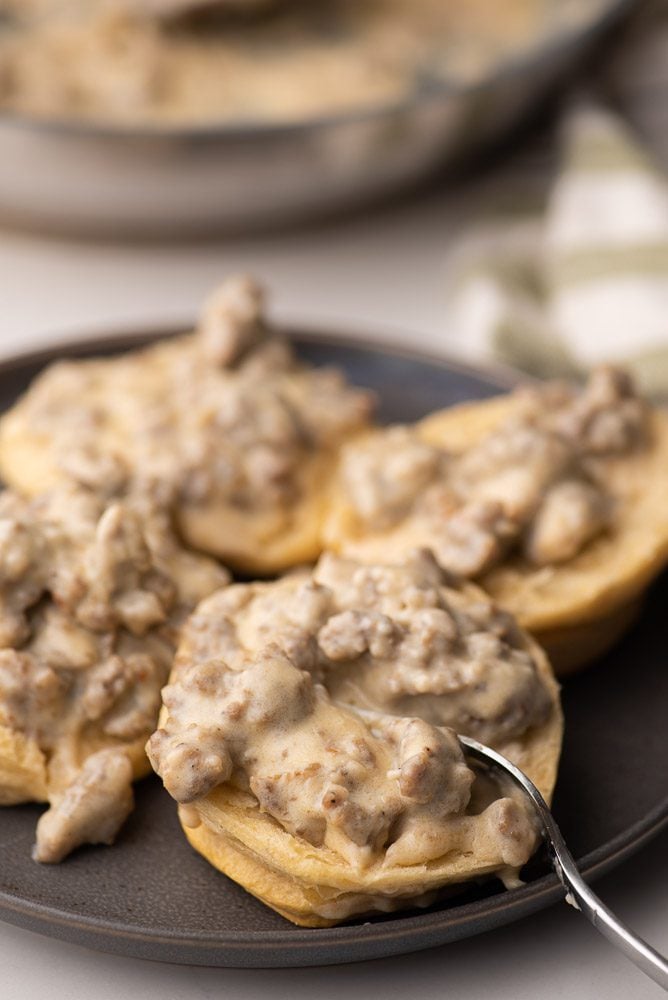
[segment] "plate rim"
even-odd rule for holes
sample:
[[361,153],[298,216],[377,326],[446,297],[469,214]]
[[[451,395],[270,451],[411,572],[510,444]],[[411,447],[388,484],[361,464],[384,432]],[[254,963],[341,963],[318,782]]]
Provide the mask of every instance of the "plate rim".
[[[128,950],[122,953],[162,961],[180,961],[172,955],[160,957],[150,949],[181,947],[194,952],[228,948],[245,955],[280,946],[282,952],[316,953],[350,944],[351,935],[362,944],[402,941],[402,953],[430,948],[439,942],[425,939],[427,933],[456,925],[461,937],[488,929],[480,925],[481,918],[492,917],[489,928],[504,925],[558,901],[564,894],[556,874],[550,873],[520,887],[494,896],[434,912],[392,917],[379,923],[345,924],[329,928],[302,928],[286,925],[286,929],[235,931],[189,934],[176,930],[151,930],[143,926],[100,917],[84,917],[0,889],[0,919],[54,937],[74,941],[77,931],[85,936],[85,945],[112,952],[111,940],[148,947],[146,954]],[[520,379],[532,381],[531,377],[502,364],[471,364],[446,353],[401,346],[367,333],[361,337],[316,323],[282,323],[279,328],[295,344],[351,349],[414,361],[482,380],[503,391],[514,387]],[[0,358],[0,378],[22,368],[77,357],[104,357],[100,349],[115,352],[142,346],[186,332],[193,324],[149,324],[99,332],[82,339],[68,337],[31,349],[11,353]],[[581,872],[590,882],[620,864],[668,827],[668,792],[644,816],[577,860]],[[326,958],[320,954],[317,965],[360,960],[339,955]],[[219,964],[270,967],[267,963],[241,963],[236,960]],[[295,960],[290,967],[310,963]],[[192,953],[187,962],[197,962]]]
[[[259,947],[280,945],[283,950],[297,949],[301,951],[340,946],[352,933],[369,941],[391,941],[421,934],[426,930],[438,930],[443,920],[452,925],[452,915],[459,909],[466,911],[458,922],[461,929],[494,911],[503,911],[504,918],[490,926],[500,926],[525,916],[531,903],[535,910],[544,908],[563,897],[563,888],[555,874],[548,874],[519,888],[500,893],[496,896],[431,913],[392,917],[379,923],[343,924],[328,928],[302,928],[286,925],[286,929],[259,931],[232,931],[188,936],[178,931],[151,932],[140,926],[93,917],[83,918],[59,909],[23,899],[0,890],[0,919],[7,920],[7,914],[35,918],[46,935],[53,925],[100,936],[102,940],[108,936],[155,945],[179,945],[193,949],[223,948],[228,945],[238,951],[255,952]],[[668,795],[640,820],[578,860],[578,868],[588,881],[593,881],[623,862],[668,827]],[[433,946],[411,941],[409,951]]]
[[[422,346],[406,346],[391,339],[369,324],[360,325],[346,324],[344,331],[335,323],[304,320],[292,320],[288,318],[274,324],[275,331],[295,344],[320,345],[387,354],[399,360],[416,361],[494,383],[501,391],[513,389],[519,381],[535,383],[539,381],[536,377],[500,360],[470,361],[447,349],[442,351]],[[53,337],[27,348],[0,354],[0,375],[25,366],[77,358],[94,360],[103,358],[99,348],[108,345],[110,353],[120,353],[126,349],[146,347],[157,341],[169,339],[192,332],[197,326],[197,317],[186,319],[152,323],[123,323],[109,327],[102,324],[92,330],[89,324],[81,336],[71,330],[67,335],[56,331]],[[396,326],[393,333],[410,343],[411,333]]]

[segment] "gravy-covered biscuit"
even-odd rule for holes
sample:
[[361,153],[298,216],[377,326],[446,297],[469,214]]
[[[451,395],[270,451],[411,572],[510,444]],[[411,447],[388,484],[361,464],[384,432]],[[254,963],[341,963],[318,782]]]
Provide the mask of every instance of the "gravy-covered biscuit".
[[133,805],[132,780],[149,772],[143,745],[156,724],[162,687],[170,670],[178,626],[194,602],[226,582],[227,573],[207,558],[182,552],[161,518],[117,502],[106,506],[90,494],[70,490],[27,501],[10,492],[0,493],[0,805],[31,801],[50,803],[38,823],[34,858],[56,863],[81,843],[110,843]]
[[636,396],[626,374],[605,367],[594,372],[581,392],[560,384],[521,390],[511,395],[443,410],[410,427],[397,427],[374,433],[344,449],[339,480],[325,528],[325,541],[333,548],[361,559],[398,558],[415,545],[430,545],[442,567],[465,578],[474,579],[545,645],[558,670],[568,670],[587,661],[611,643],[628,623],[646,585],[668,561],[668,418]]
[[233,586],[204,600],[185,625],[158,728],[147,747],[151,762],[180,806],[180,817],[189,841],[217,867],[295,923],[323,927],[356,914],[428,902],[446,884],[521,868],[536,847],[534,822],[519,799],[472,773],[454,733],[467,733],[494,744],[523,767],[549,799],[554,785],[562,728],[557,687],[542,651],[474,585],[455,585],[427,552],[416,552],[402,565],[367,566],[326,554],[312,573],[297,573],[276,582]]
[[197,332],[114,358],[60,362],[48,368],[0,423],[0,471],[10,485],[30,495],[70,480],[106,498],[145,494],[169,506],[187,543],[216,556],[244,572],[266,574],[316,558],[320,549],[320,535],[334,459],[341,443],[368,425],[371,396],[349,386],[337,370],[311,368],[297,360],[284,338],[266,328],[261,290],[250,280],[241,278],[228,281],[206,302]]

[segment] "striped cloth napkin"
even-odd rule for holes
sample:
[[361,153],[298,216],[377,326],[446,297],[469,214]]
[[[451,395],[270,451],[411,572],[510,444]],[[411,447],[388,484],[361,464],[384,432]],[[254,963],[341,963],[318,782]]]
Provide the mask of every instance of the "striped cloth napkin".
[[487,194],[487,218],[474,224],[456,243],[447,261],[449,314],[447,326],[457,347],[473,356],[502,360],[540,377],[573,376],[601,361],[624,362],[633,370],[644,392],[668,395],[668,3],[660,0],[645,7],[622,37],[623,49],[613,53],[607,67],[585,95],[575,95],[565,108],[553,146],[538,157],[531,151],[512,166],[497,188],[499,202],[507,203],[508,189],[532,192],[530,205],[514,204],[513,215],[488,209],[495,196]]

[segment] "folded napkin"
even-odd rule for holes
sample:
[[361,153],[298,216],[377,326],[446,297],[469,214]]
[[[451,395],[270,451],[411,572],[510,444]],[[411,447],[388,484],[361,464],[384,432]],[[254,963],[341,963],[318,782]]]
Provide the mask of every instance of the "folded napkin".
[[[467,353],[499,359],[541,377],[572,376],[601,361],[625,362],[634,372],[643,390],[655,394],[668,394],[668,175],[663,164],[668,164],[668,5],[663,2],[649,5],[623,38],[624,46],[588,95],[572,97],[563,113],[556,142],[557,156],[544,158],[543,169],[546,181],[540,202],[512,215],[491,212],[461,237],[447,260],[449,313],[448,327],[456,344]],[[520,159],[517,169],[526,171],[526,163]]]

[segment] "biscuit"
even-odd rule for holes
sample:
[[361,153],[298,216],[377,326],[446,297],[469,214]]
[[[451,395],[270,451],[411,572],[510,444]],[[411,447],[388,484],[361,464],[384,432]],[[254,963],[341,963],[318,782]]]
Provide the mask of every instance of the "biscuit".
[[[493,599],[513,613],[547,651],[557,673],[564,674],[585,664],[613,644],[635,617],[646,588],[668,562],[668,417],[634,397],[622,374],[603,371],[593,375],[588,389],[578,393],[556,386],[457,406],[431,415],[413,427],[382,430],[345,450],[338,485],[333,492],[323,536],[328,547],[360,559],[397,558],[416,545],[430,545],[442,566],[476,580]],[[383,494],[396,504],[387,517],[374,502],[373,482],[377,467],[384,471]],[[357,474],[360,481],[357,504],[350,479]],[[606,434],[612,447],[604,447]]]
[[266,327],[263,293],[251,279],[228,280],[205,304],[197,332],[116,357],[54,363],[42,373],[10,412],[0,420],[0,473],[10,486],[30,496],[69,482],[109,499],[145,494],[169,509],[187,545],[218,557],[240,572],[267,575],[317,557],[328,489],[340,444],[367,426],[373,401],[370,393],[350,387],[336,370],[310,367],[298,360],[282,336]]
[[558,689],[544,652],[473,584],[457,584],[441,571],[429,552],[416,552],[402,565],[367,566],[326,554],[313,572],[296,573],[275,582],[233,586],[204,600],[185,624],[169,686],[164,690],[160,726],[146,747],[153,765],[178,803],[180,820],[190,843],[216,867],[287,918],[304,926],[328,926],[356,915],[430,903],[447,886],[497,873],[511,883],[536,846],[536,829],[521,797],[472,772],[466,764],[454,730],[487,739],[522,767],[550,800],[555,780],[562,734]]
[[209,559],[181,551],[159,515],[140,514],[127,503],[105,504],[83,491],[57,492],[28,501],[8,491],[0,494],[0,805],[47,801],[50,807],[38,821],[35,859],[56,863],[82,843],[110,843],[133,806],[131,782],[151,771],[143,747],[155,726],[160,704],[160,691],[170,671],[178,628],[194,602],[227,582],[227,573]]

